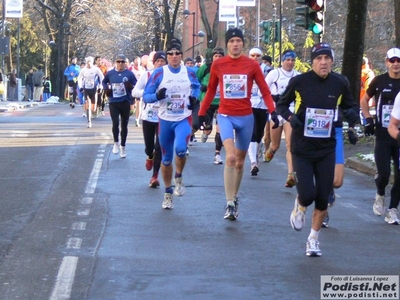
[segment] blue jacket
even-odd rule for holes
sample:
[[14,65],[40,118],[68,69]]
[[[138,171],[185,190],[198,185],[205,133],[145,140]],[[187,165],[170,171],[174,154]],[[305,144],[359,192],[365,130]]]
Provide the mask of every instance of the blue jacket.
[[126,93],[124,96],[115,96],[116,92],[117,93],[122,91],[117,88],[121,87],[120,83],[130,82],[132,86],[136,85],[137,80],[133,72],[127,69],[121,72],[120,72],[115,69],[111,69],[113,70],[108,71],[103,79],[102,84],[104,90],[111,89],[112,91],[112,96],[108,98],[110,103],[117,102],[122,102],[126,100],[133,104],[132,89],[128,89],[125,84],[124,86]]
[[[72,64],[65,69],[64,74],[67,78],[68,81],[71,81],[75,79],[73,78],[77,78],[80,72],[80,66]],[[71,77],[71,72],[74,75],[72,76]]]

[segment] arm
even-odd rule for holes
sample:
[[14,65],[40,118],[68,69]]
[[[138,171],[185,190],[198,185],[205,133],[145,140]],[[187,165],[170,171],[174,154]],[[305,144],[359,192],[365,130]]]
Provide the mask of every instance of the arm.
[[391,116],[388,128],[388,131],[391,137],[395,139],[399,142],[400,140],[400,135],[399,137],[400,132],[399,130],[400,124],[400,120],[392,116]]
[[[277,103],[277,113],[282,116],[285,120],[289,121],[293,113],[291,112],[289,108],[290,104],[294,101],[296,97],[295,84],[295,80],[293,80],[297,77],[292,77],[294,78],[291,78],[285,91],[280,97]],[[298,110],[299,109],[295,109],[295,114]]]
[[146,86],[147,81],[148,81],[149,74],[147,71],[147,73],[140,77],[132,91],[132,96],[135,98],[139,98],[143,96],[144,90]]
[[[209,82],[207,90],[205,97],[201,103],[200,109],[198,113],[199,116],[205,116],[208,109],[215,96],[219,81],[218,74],[218,69],[216,69],[216,63],[211,64],[211,68]],[[221,91],[221,99],[223,96],[223,91]]]
[[163,68],[159,68],[154,70],[147,83],[143,94],[142,98],[145,103],[153,103],[157,101],[158,101],[157,96],[157,91],[159,86],[162,81],[163,77]]
[[263,99],[268,109],[269,113],[271,113],[275,111],[275,105],[273,100],[271,94],[270,90],[266,82],[263,74],[260,68],[256,68],[255,79],[261,93]]
[[199,81],[196,76],[196,74],[193,70],[188,68],[188,73],[191,84],[191,96],[196,98],[197,99],[199,98],[200,92],[200,85]]

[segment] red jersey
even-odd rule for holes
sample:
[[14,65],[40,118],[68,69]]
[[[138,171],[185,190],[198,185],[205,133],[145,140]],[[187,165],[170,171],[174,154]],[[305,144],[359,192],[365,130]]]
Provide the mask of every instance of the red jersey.
[[252,109],[250,100],[253,81],[257,84],[266,105],[270,113],[275,111],[275,106],[269,89],[258,62],[243,55],[238,58],[234,59],[229,56],[222,57],[215,61],[211,66],[210,79],[205,97],[202,102],[198,115],[202,116],[206,115],[206,112],[214,98],[216,91],[218,85],[220,89],[220,102],[218,112],[222,114],[233,116],[242,116],[252,114]]

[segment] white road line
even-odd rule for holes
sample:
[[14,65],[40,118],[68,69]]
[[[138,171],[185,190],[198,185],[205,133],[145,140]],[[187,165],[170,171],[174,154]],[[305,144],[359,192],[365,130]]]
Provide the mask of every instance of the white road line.
[[95,163],[90,176],[88,183],[86,187],[85,193],[88,194],[93,194],[96,188],[99,175],[100,171],[101,171],[101,167],[103,160],[101,159],[96,159]]
[[79,216],[88,216],[90,212],[90,209],[78,209],[77,214]]
[[65,256],[62,261],[57,277],[55,285],[52,293],[49,300],[62,300],[70,298],[72,286],[74,281],[75,274],[78,261],[78,257],[72,256]]
[[85,197],[81,199],[80,202],[80,203],[85,205],[89,205],[93,202],[93,198],[91,197]]
[[86,222],[76,222],[74,223],[73,223],[71,228],[73,229],[71,230],[86,230]]
[[82,239],[80,238],[69,238],[67,241],[67,246],[66,244],[67,249],[80,249],[82,244]]

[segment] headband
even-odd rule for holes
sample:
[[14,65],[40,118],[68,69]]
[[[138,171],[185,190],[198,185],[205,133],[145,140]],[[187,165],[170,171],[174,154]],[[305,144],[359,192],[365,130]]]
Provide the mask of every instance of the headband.
[[282,55],[282,61],[284,61],[288,59],[295,59],[296,57],[296,53],[294,51],[290,51]]
[[252,54],[256,54],[263,55],[262,50],[259,48],[255,47],[251,49],[249,53],[250,55]]

